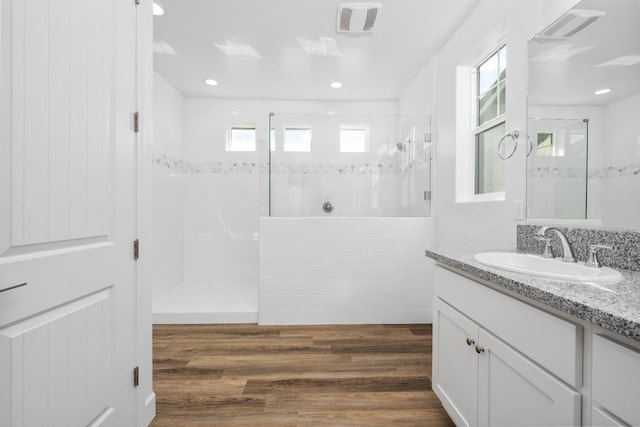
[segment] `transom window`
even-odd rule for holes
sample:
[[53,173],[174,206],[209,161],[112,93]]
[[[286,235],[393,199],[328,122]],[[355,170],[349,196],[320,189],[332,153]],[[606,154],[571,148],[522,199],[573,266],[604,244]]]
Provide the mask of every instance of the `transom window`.
[[239,151],[243,152],[256,151],[256,132],[255,125],[251,124],[245,125],[233,125],[229,128],[226,147],[226,151]]
[[285,127],[284,130],[283,151],[290,152],[311,152],[311,127],[301,126],[297,126],[295,127]]
[[368,128],[363,125],[341,125],[340,130],[340,152],[349,153],[363,153],[368,152]]

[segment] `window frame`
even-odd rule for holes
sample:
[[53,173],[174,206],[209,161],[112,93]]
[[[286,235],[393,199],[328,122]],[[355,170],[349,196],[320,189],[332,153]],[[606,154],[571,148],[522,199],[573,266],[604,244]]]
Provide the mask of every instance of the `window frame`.
[[[339,153],[362,154],[367,154],[370,150],[370,133],[368,125],[360,124],[341,124],[338,131],[339,147]],[[343,151],[342,132],[344,131],[364,131],[364,140],[363,142],[364,146],[362,151]]]
[[[310,153],[312,149],[313,134],[311,125],[283,125],[282,148],[282,152],[295,153]],[[287,149],[287,130],[309,130],[309,150],[293,150]]]
[[[227,135],[225,149],[226,152],[248,153],[257,151],[257,131],[255,123],[232,123],[227,128]],[[233,138],[234,130],[252,130],[254,138],[253,139],[253,148],[248,150],[240,150],[233,147],[234,142]]]
[[[478,143],[478,136],[498,126],[504,124],[506,132],[506,120],[507,116],[506,101],[502,114],[499,114],[499,103],[497,104],[497,116],[479,125],[480,110],[479,89],[480,68],[492,58],[495,56],[499,57],[501,49],[506,49],[507,43],[501,40],[489,53],[485,55],[471,67],[470,86],[471,107],[470,122],[471,127],[469,140],[470,145],[469,149],[470,159],[470,181],[468,191],[469,197],[469,201],[480,201],[501,200],[505,200],[505,188],[499,191],[492,192],[478,193],[480,171],[478,169],[479,160]],[[499,91],[500,80],[498,76],[496,92],[496,96],[499,102],[500,96]],[[504,82],[506,94],[507,79],[505,76]],[[506,177],[502,187],[506,187]],[[501,69],[498,62],[498,70]],[[505,50],[505,58],[507,53]]]

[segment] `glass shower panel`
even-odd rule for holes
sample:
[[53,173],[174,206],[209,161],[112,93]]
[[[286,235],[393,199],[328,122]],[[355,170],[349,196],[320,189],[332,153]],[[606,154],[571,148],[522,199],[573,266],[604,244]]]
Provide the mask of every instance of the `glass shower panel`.
[[[430,185],[431,133],[429,117],[386,115],[326,114],[291,114],[271,113],[270,119],[269,204],[270,216],[354,216],[358,217],[379,216],[430,216]],[[305,146],[305,150],[291,151],[291,129],[305,129],[310,138]]]
[[588,155],[588,120],[536,118],[529,120],[528,130],[530,139],[530,150],[527,161],[527,218],[536,219],[587,219]]

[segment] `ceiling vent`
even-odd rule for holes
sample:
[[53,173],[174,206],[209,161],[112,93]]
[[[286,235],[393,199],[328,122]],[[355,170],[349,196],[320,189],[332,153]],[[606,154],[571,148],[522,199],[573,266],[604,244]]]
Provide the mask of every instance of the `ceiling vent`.
[[338,6],[337,21],[337,33],[371,33],[382,5],[378,3],[346,3]]
[[565,40],[576,34],[595,22],[599,19],[605,16],[605,12],[593,10],[583,10],[575,9],[571,10],[540,33],[535,36],[536,40],[542,41],[546,40],[551,41]]

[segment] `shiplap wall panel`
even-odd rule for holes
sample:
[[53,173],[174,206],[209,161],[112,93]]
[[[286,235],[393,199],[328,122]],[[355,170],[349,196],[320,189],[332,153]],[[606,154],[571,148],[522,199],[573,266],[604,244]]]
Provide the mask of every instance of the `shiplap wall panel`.
[[111,335],[111,291],[102,291],[59,308],[0,330],[0,354],[9,354],[11,358],[11,381],[0,383],[0,395],[10,395],[2,402],[10,402],[10,408],[1,408],[0,424],[15,427],[55,426],[64,425],[86,425],[109,409],[109,403],[102,386],[109,374],[108,354],[113,354]]
[[87,329],[90,331],[99,331],[96,333],[89,333],[87,337],[87,376],[86,380],[87,390],[87,415],[92,419],[105,408],[104,384],[102,384],[102,369],[108,361],[103,359],[106,349],[103,348],[102,334],[99,332],[102,331],[103,311],[102,303],[87,307]]
[[113,148],[109,146],[109,119],[113,100],[113,3],[96,0],[31,0],[9,2],[12,19],[11,44],[12,70],[11,76],[12,86],[11,123],[12,133],[12,221],[11,226],[12,246],[18,246],[106,235],[109,222],[109,205],[111,200],[107,195],[111,173],[109,158]]
[[88,235],[93,236],[103,234],[102,221],[102,188],[103,173],[102,164],[104,136],[102,131],[104,123],[105,111],[103,88],[103,82],[106,72],[105,68],[104,47],[105,35],[104,8],[114,2],[105,2],[101,0],[86,0],[89,8],[92,12],[87,15],[88,21],[88,71],[87,75],[88,97],[88,146],[87,161],[89,167],[87,177],[88,184],[87,205]]
[[25,61],[21,58],[25,49],[24,31],[16,23],[25,22],[25,2],[15,1],[10,4],[10,11],[13,16],[11,20],[11,75],[11,159],[11,165],[15,165],[11,170],[11,240],[12,246],[21,246],[24,242],[24,192],[16,190],[24,187],[24,171],[18,166],[24,164],[24,133],[25,121],[24,108],[25,104],[24,91]]
[[25,41],[24,59],[25,63],[25,82],[24,86],[25,108],[24,112],[26,119],[24,130],[24,161],[23,165],[25,201],[24,199],[25,244],[44,242],[48,241],[48,178],[49,174],[48,155],[48,126],[49,122],[48,111],[48,103],[43,102],[43,94],[48,94],[49,88],[48,76],[49,64],[49,51],[48,36],[49,32],[48,17],[48,0],[32,0],[25,3],[25,11],[27,18],[24,23]]
[[48,426],[47,422],[48,416],[47,412],[42,410],[42,402],[48,401],[48,371],[49,367],[48,352],[49,345],[57,345],[54,343],[50,343],[48,339],[48,326],[46,323],[41,326],[25,332],[23,344],[24,346],[23,353],[25,368],[23,373],[24,391],[24,412],[25,414],[24,425],[32,427]]
[[66,316],[53,320],[49,325],[49,360],[52,366],[56,366],[56,369],[49,370],[48,393],[49,398],[48,413],[50,425],[55,426],[64,426],[71,425],[69,421],[70,404],[68,382],[70,372],[69,359],[70,346],[69,335],[69,318]]
[[83,344],[83,337],[86,337],[88,332],[86,318],[86,311],[82,310],[71,314],[69,321],[70,346],[72,347],[69,360],[71,368],[69,379],[70,401],[77,405],[76,408],[81,408],[81,410],[75,410],[71,411],[71,421],[70,425],[86,425],[90,420],[86,418],[87,399],[87,390],[86,379],[87,373],[82,370],[75,369],[78,367],[87,367],[87,346]]
[[70,81],[69,70],[70,48],[69,44],[70,34],[69,0],[57,0],[50,3],[50,21],[49,44],[52,52],[57,52],[50,57],[49,92],[49,98],[48,102],[50,115],[49,134],[49,163],[52,171],[66,171],[62,173],[50,173],[49,190],[49,241],[65,240],[69,235],[69,140],[70,102],[69,89]]
[[86,19],[88,11],[88,5],[86,0],[72,0],[70,6],[71,27],[70,48],[70,80],[73,84],[70,94],[70,113],[71,117],[70,126],[70,166],[69,170],[70,178],[70,238],[80,238],[86,236],[88,219],[87,196],[88,191],[87,178],[88,167],[87,162],[87,147],[88,125],[87,103],[88,95],[88,69],[87,64],[89,47],[87,38],[88,26]]

